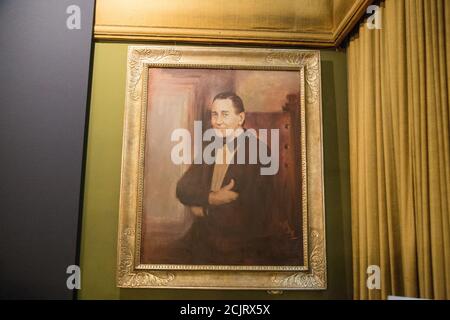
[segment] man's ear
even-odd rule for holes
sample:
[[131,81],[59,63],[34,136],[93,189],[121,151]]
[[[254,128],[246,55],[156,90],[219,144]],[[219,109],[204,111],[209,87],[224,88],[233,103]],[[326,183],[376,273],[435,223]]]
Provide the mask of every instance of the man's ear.
[[245,120],[245,112],[241,112],[239,115],[240,119],[239,124],[242,126],[244,124]]

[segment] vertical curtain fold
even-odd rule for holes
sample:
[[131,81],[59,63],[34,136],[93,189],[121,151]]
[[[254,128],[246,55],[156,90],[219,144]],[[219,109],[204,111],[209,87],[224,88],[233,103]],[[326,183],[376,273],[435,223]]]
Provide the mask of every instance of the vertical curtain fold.
[[[450,147],[449,116],[450,96],[449,92],[450,76],[450,2],[446,0],[386,0],[381,3],[382,30],[371,30],[362,24],[357,35],[351,39],[348,50],[349,112],[350,145],[354,287],[355,299],[384,299],[389,295],[442,299],[450,299]],[[371,265],[378,265],[381,269],[381,290],[369,290],[366,285],[367,269]]]

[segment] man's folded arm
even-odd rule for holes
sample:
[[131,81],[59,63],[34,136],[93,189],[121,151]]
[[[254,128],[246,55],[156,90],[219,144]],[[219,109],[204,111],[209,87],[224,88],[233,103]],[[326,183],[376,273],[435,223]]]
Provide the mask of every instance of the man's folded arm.
[[176,195],[181,203],[187,206],[192,206],[207,207],[210,189],[201,183],[201,178],[202,174],[200,165],[191,165],[191,166],[178,182],[176,190]]

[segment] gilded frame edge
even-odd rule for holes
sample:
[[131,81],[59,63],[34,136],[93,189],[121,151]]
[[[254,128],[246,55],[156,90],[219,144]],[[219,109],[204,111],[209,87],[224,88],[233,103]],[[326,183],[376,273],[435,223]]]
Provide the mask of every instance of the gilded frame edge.
[[[254,49],[236,48],[175,46],[130,46],[128,51],[126,96],[123,139],[122,160],[117,258],[117,286],[123,288],[172,288],[273,290],[326,289],[327,285],[323,172],[320,51],[302,50]],[[309,208],[307,229],[309,241],[308,253],[309,271],[221,270],[155,270],[137,269],[135,256],[137,247],[137,214],[139,210],[139,181],[140,151],[142,146],[143,114],[142,110],[145,104],[147,66],[160,64],[181,65],[220,65],[228,67],[256,69],[271,65],[275,68],[296,69],[303,70],[305,90],[301,90],[302,98],[305,102],[306,118],[312,120],[306,123],[306,149],[308,160],[311,165],[307,167],[307,200]],[[213,279],[218,272],[221,276],[219,281]],[[200,277],[211,281],[199,281]]]

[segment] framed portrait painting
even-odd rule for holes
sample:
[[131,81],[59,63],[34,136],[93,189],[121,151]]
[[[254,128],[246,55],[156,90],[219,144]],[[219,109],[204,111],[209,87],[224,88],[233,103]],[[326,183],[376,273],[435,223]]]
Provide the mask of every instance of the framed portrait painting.
[[120,200],[117,283],[119,287],[289,290],[300,289],[326,289],[326,265],[322,141],[320,54],[315,51],[220,47],[158,46],[129,46],[128,57]]

